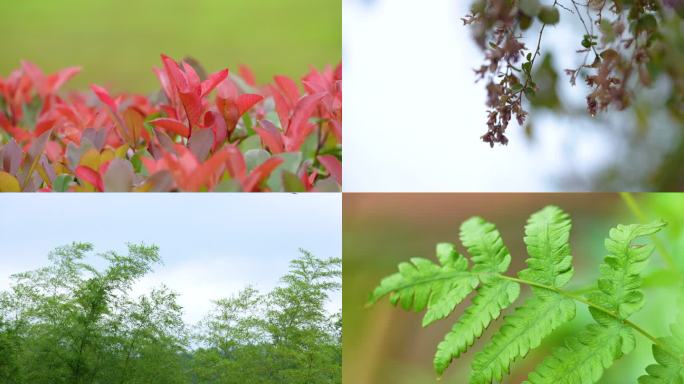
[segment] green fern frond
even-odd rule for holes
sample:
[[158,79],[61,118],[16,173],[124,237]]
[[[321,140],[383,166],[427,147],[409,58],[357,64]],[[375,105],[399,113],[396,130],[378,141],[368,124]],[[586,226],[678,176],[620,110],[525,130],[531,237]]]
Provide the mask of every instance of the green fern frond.
[[494,277],[490,274],[506,272],[510,263],[511,256],[494,224],[490,223],[479,217],[473,217],[462,224],[460,231],[460,239],[468,251],[474,264],[472,270],[480,279],[482,283],[470,306],[439,345],[433,362],[437,374],[443,373],[453,359],[458,357],[462,353],[478,338],[491,322],[495,318],[518,297],[520,288],[517,283]]
[[500,380],[508,373],[510,365],[517,358],[526,356],[529,351],[539,346],[542,340],[562,324],[573,319],[575,315],[575,302],[554,292],[539,291],[532,297],[526,300],[524,304],[516,308],[514,313],[505,317],[505,323],[492,338],[491,342],[485,346],[483,350],[476,355],[472,365],[471,383],[491,383],[494,379]]
[[661,345],[667,345],[668,351],[655,343],[652,347],[653,354],[656,364],[649,365],[646,369],[647,375],[642,376],[638,379],[640,384],[684,384],[684,292],[680,292],[680,295],[677,306],[679,310],[674,323],[670,325],[671,336],[658,339]]
[[[471,383],[489,383],[495,379],[500,380],[509,370],[510,364],[518,358],[526,356],[530,350],[539,346],[542,339],[564,323],[573,319],[575,315],[575,302],[555,292],[541,288],[533,288],[533,297],[529,299],[512,314],[504,318],[504,324],[485,347],[476,355],[472,366]],[[573,274],[572,258],[568,241],[571,227],[569,216],[558,207],[549,206],[530,216],[526,227],[524,240],[530,257],[526,261],[528,268],[520,271],[519,278],[549,287],[559,288],[567,283]]]
[[569,281],[573,274],[572,259],[569,242],[571,223],[569,216],[557,206],[548,206],[538,212],[531,215],[525,228],[525,234],[524,241],[530,257],[526,261],[528,268],[519,273],[520,278],[556,288],[562,287]]
[[511,256],[494,224],[490,223],[479,217],[473,217],[462,224],[460,230],[460,237],[461,241],[468,251],[474,264],[473,268],[473,272],[486,272],[501,273],[506,272],[511,260]]
[[498,318],[502,309],[508,307],[519,295],[520,289],[519,284],[503,279],[497,279],[480,286],[477,290],[477,294],[473,299],[471,304],[454,325],[452,329],[439,344],[434,359],[434,369],[440,375],[444,372],[451,362],[467,350],[489,325],[492,320]]
[[634,339],[633,331],[615,318],[624,319],[643,305],[643,295],[639,288],[642,278],[637,274],[643,270],[655,247],[648,245],[638,245],[632,244],[637,238],[653,234],[660,230],[665,225],[662,221],[648,224],[619,225],[609,231],[609,238],[604,242],[608,253],[600,267],[600,274],[598,284],[599,290],[589,295],[589,299],[594,305],[590,307],[590,311],[597,324],[588,325],[580,335],[566,339],[566,346],[556,349],[551,357],[544,360],[529,376],[529,381],[534,384],[551,383],[595,383],[600,379],[605,368],[609,367],[618,359],[633,349]]
[[524,240],[528,251],[527,268],[519,272],[516,277],[505,275],[511,261],[511,256],[495,226],[479,217],[470,218],[461,225],[459,237],[471,256],[472,266],[469,270],[468,260],[457,252],[453,244],[443,243],[437,246],[438,264],[423,258],[413,258],[410,263],[399,263],[399,272],[384,279],[371,295],[370,302],[374,303],[388,294],[391,302],[408,310],[421,311],[427,309],[423,322],[424,326],[446,317],[475,289],[475,293],[470,303],[438,346],[433,362],[436,373],[442,375],[453,360],[465,353],[501,313],[518,298],[521,284],[530,286],[533,294],[510,315],[506,316],[500,329],[473,359],[469,383],[484,384],[503,380],[514,361],[525,356],[563,323],[570,321],[575,317],[576,301],[588,305],[595,323],[588,325],[576,335],[567,338],[563,346],[555,349],[529,376],[529,384],[594,384],[615,360],[635,349],[635,330],[654,342],[654,354],[657,364],[647,367],[647,374],[640,379],[641,384],[684,383],[684,314],[672,329],[672,336],[659,341],[626,318],[643,306],[640,275],[655,247],[634,243],[638,238],[654,234],[664,226],[663,222],[640,225],[619,225],[611,230],[605,244],[608,254],[601,265],[597,289],[585,298],[562,289],[573,275],[572,258],[569,243],[571,224],[569,216],[558,207],[549,206],[532,215],[527,222]]
[[537,369],[529,375],[527,383],[534,384],[543,384],[547,383],[560,384],[585,384],[596,383],[602,375],[604,370],[613,364],[614,360],[622,356],[622,343],[623,337],[629,339],[631,334],[631,330],[615,322],[610,326],[603,326],[596,324],[590,324],[576,336],[567,339],[565,346],[556,349],[551,356],[547,357]]
[[[620,225],[610,230],[609,237],[605,241],[605,246],[608,253],[600,267],[600,275],[598,283],[599,290],[590,295],[590,300],[617,314],[622,318],[626,318],[633,313],[639,310],[644,305],[643,294],[639,289],[642,280],[639,274],[646,266],[649,258],[655,247],[651,245],[632,244],[636,239],[642,237],[654,234],[664,227],[665,223],[660,221],[647,224]],[[592,315],[597,311],[592,310]]]
[[421,311],[428,308],[424,318],[424,326],[447,315],[478,285],[478,278],[468,270],[468,261],[456,251],[453,244],[442,243],[437,245],[437,255],[440,265],[423,258],[412,258],[410,263],[404,261],[398,265],[399,272],[384,279],[371,295],[369,303],[374,303],[384,296],[390,293],[390,302],[395,305],[399,304],[406,310]]

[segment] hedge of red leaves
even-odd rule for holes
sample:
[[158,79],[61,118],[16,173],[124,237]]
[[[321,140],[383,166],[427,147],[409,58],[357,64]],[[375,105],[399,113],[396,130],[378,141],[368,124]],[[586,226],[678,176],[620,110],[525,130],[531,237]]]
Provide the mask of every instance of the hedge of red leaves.
[[342,126],[342,66],[321,71],[313,69],[301,79],[301,87],[289,77],[276,76],[272,84],[258,86],[248,68],[241,67],[238,75],[233,75],[226,69],[208,75],[192,60],[177,62],[162,54],[162,69],[153,69],[161,84],[161,91],[151,97],[129,94],[112,95],[102,86],[91,85],[92,92],[74,93],[62,98],[58,93],[59,88],[78,72],[80,68],[68,68],[47,76],[34,64],[24,62],[6,78],[0,77],[0,191],[340,191],[342,180],[341,160]]

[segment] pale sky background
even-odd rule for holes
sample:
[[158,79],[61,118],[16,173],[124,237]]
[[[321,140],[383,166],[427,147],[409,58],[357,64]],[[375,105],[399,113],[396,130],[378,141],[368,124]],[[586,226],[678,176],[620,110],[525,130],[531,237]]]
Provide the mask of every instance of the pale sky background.
[[[287,271],[289,261],[297,257],[299,246],[320,257],[341,257],[341,195],[336,193],[322,194],[229,194],[3,194],[0,202],[0,291],[9,288],[9,275],[46,266],[48,252],[58,246],[80,241],[93,243],[96,251],[115,250],[125,254],[127,242],[159,245],[163,263],[135,286],[135,292],[142,293],[162,283],[180,293],[179,303],[184,307],[184,319],[189,323],[197,323],[211,308],[211,300],[230,296],[250,284],[263,292],[270,291]],[[331,312],[341,309],[341,293],[334,295],[327,307]]]
[[[611,123],[598,126],[587,118],[583,122],[540,112],[535,117],[535,139],[532,143],[524,138],[523,129],[512,121],[507,132],[510,140],[509,146],[496,146],[493,150],[479,139],[486,130],[485,82],[476,83],[473,69],[483,63],[483,54],[472,41],[469,27],[465,27],[460,19],[468,12],[471,0],[343,0],[343,37],[345,129],[344,151],[345,191],[445,191],[552,191],[560,188],[556,180],[571,173],[580,179],[587,178],[613,158],[618,151],[630,150],[611,138],[611,129],[624,129],[626,114]],[[556,50],[556,65],[561,68],[577,68],[582,56],[567,53],[578,49],[577,31],[582,29],[576,17],[563,12],[563,23],[546,28],[541,52]],[[580,111],[585,108],[586,87],[580,81],[573,89],[562,73],[559,82],[559,97],[574,104]],[[534,39],[538,35],[532,28],[529,33]],[[645,164],[650,159],[638,159]],[[572,185],[561,188],[573,190]],[[527,46],[536,46],[536,41]]]

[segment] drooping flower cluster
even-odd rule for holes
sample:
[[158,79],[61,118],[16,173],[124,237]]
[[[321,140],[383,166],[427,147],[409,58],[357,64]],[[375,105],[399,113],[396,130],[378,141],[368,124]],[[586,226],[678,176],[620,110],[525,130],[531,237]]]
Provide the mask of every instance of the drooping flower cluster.
[[321,191],[340,190],[342,181],[341,160],[342,130],[342,69],[329,67],[321,71],[313,69],[301,79],[301,87],[289,77],[276,76],[273,84],[257,85],[250,70],[243,66],[236,76],[225,69],[208,75],[191,58],[178,62],[162,54],[162,69],[154,69],[161,85],[161,93],[152,97],[130,94],[111,95],[103,86],[91,85],[92,92],[72,93],[65,97],[58,94],[58,88],[79,72],[80,68],[68,68],[48,76],[32,63],[24,62],[6,78],[0,77],[0,191]]
[[[472,27],[475,40],[485,54],[485,63],[475,71],[479,79],[486,79],[488,116],[487,123],[488,128],[482,139],[493,147],[495,143],[508,144],[505,132],[513,115],[521,126],[529,115],[522,100],[533,100],[539,89],[535,81],[535,60],[540,54],[542,39],[546,27],[559,23],[561,12],[579,20],[583,28],[579,35],[576,53],[580,54],[581,63],[577,68],[564,70],[574,86],[578,77],[582,77],[591,89],[586,98],[588,113],[594,116],[612,106],[619,111],[629,107],[638,87],[651,85],[653,78],[662,75],[668,76],[673,88],[669,109],[676,117],[684,117],[684,72],[680,63],[683,55],[681,21],[684,16],[684,0],[672,0],[664,2],[653,0],[630,2],[612,0],[596,1],[548,0],[545,5],[542,0],[475,0],[468,15],[462,21]],[[537,46],[529,49],[523,42],[525,32],[538,22],[537,34],[532,37]]]

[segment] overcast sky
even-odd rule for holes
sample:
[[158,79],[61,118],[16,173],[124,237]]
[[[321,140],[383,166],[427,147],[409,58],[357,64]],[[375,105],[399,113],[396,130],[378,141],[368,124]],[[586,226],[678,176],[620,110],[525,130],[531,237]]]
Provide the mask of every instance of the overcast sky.
[[[185,321],[195,323],[211,308],[211,300],[229,296],[250,284],[263,291],[269,291],[287,271],[289,261],[297,257],[299,246],[320,257],[341,257],[341,194],[183,194],[3,194],[0,206],[0,290],[8,289],[10,283],[9,275],[46,266],[48,252],[55,247],[76,241],[93,242],[97,251],[115,250],[125,253],[127,242],[142,242],[159,245],[163,263],[134,287],[137,293],[147,292],[152,287],[163,283],[181,294],[179,301],[184,308]],[[337,294],[327,306],[331,311],[341,309],[341,294]]]

